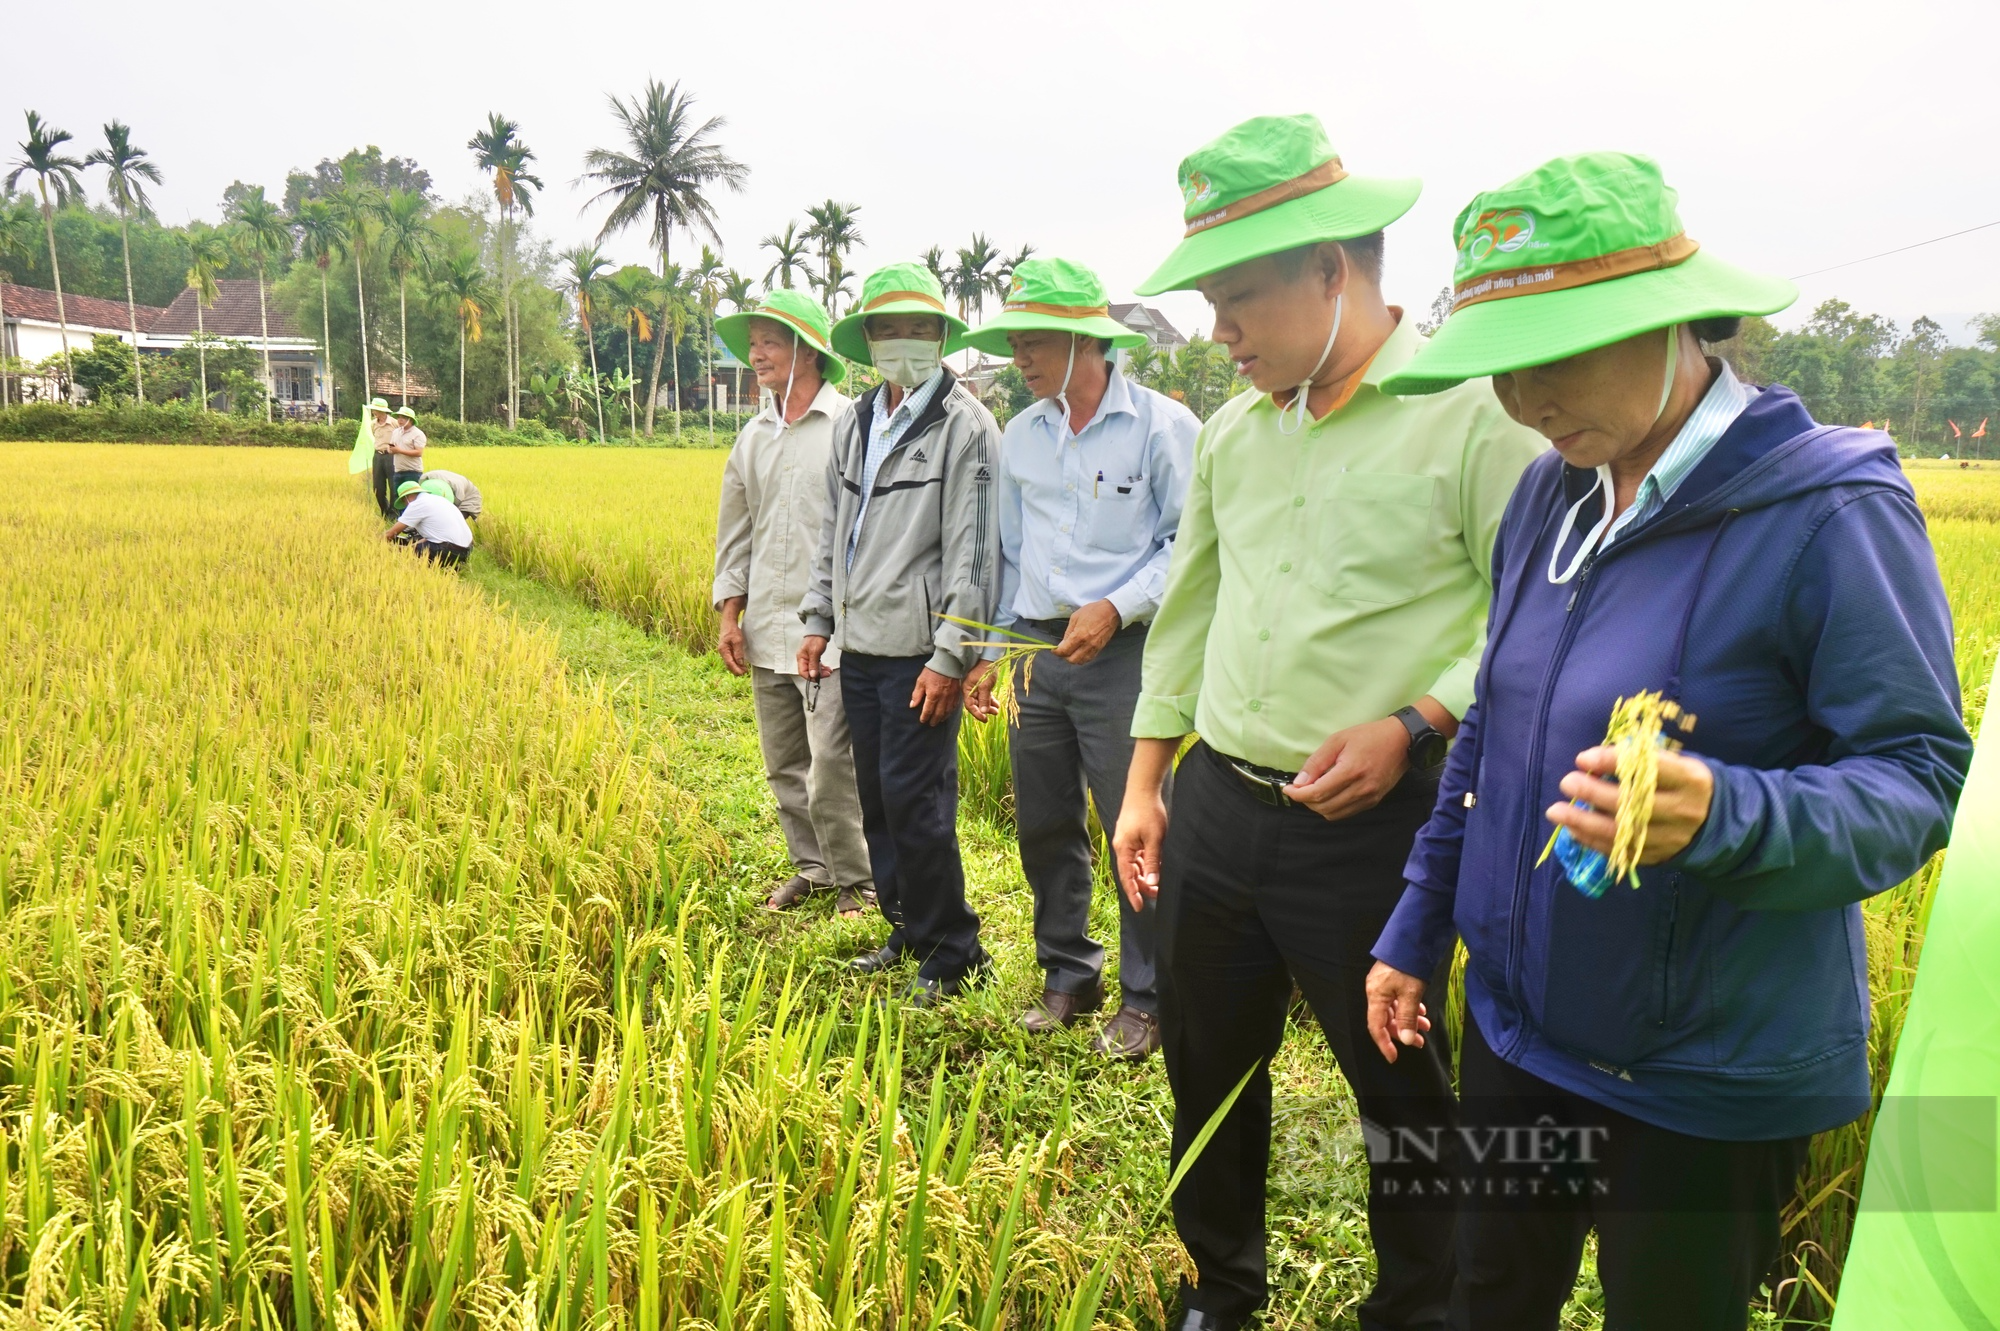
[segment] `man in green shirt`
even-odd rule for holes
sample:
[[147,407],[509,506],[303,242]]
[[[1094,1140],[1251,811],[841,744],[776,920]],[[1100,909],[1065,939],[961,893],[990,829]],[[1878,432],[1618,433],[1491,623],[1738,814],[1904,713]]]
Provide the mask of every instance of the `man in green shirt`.
[[[1507,418],[1483,382],[1421,399],[1389,397],[1377,385],[1413,356],[1424,339],[1381,294],[1382,230],[1415,202],[1419,182],[1349,176],[1314,116],[1249,120],[1182,161],[1186,237],[1139,293],[1198,288],[1215,309],[1215,334],[1257,391],[1236,396],[1203,426],[1166,589],[1148,641],[1133,732],[1137,742],[1113,845],[1122,883],[1133,904],[1158,895],[1163,1048],[1175,1100],[1174,1162],[1248,1071],[1249,1082],[1173,1198],[1177,1226],[1199,1277],[1183,1287],[1182,1331],[1240,1327],[1265,1299],[1264,1200],[1272,1094],[1267,1062],[1279,1049],[1294,981],[1310,1004],[1354,1093],[1371,1147],[1413,1134],[1442,1153],[1429,1174],[1402,1164],[1372,1164],[1369,1206],[1377,1284],[1359,1311],[1364,1328],[1443,1328],[1454,1270],[1452,1206],[1420,1194],[1449,1173],[1454,1112],[1445,1042],[1435,1037],[1389,1064],[1374,1047],[1365,1026],[1369,951],[1403,890],[1402,866],[1432,805],[1447,741],[1468,704],[1484,638],[1493,537],[1517,477],[1544,444]],[[1183,737],[1202,737],[1179,766],[1171,825],[1160,792]]]

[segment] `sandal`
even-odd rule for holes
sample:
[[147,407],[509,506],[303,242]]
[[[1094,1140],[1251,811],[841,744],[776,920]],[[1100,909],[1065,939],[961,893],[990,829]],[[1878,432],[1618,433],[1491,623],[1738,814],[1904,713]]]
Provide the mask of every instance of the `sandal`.
[[762,904],[761,909],[775,913],[784,912],[794,908],[816,889],[816,885],[802,875],[795,875],[769,895]]
[[858,919],[863,917],[867,910],[876,904],[876,895],[872,888],[851,886],[842,886],[839,891],[835,904],[835,911],[838,917],[846,919]]

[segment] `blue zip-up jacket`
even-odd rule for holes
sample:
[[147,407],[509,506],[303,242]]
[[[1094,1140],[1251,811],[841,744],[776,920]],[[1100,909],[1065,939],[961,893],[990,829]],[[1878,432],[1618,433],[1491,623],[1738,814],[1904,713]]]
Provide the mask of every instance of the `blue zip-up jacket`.
[[[1950,615],[1923,520],[1888,437],[1878,432],[1817,425],[1788,389],[1760,392],[1660,512],[1622,535],[1564,586],[1545,577],[1563,513],[1596,479],[1550,452],[1529,466],[1512,498],[1496,542],[1489,638],[1475,695],[1442,778],[1438,805],[1407,861],[1407,887],[1373,955],[1409,975],[1428,976],[1459,934],[1467,945],[1466,1001],[1496,1055],[1551,1083],[1663,1128],[1720,1140],[1775,1140],[1838,1126],[1869,1108],[1868,999],[1861,900],[1905,880],[1944,844],[1972,750],[1960,713]],[[1709,819],[1682,853],[1589,900],[1568,884],[1554,857],[1536,866],[1552,829],[1543,816],[1580,751],[1600,743],[1616,698],[1660,688],[1697,718],[1685,748],[1715,773]],[[1578,533],[1595,524],[1594,504],[1578,516]]]

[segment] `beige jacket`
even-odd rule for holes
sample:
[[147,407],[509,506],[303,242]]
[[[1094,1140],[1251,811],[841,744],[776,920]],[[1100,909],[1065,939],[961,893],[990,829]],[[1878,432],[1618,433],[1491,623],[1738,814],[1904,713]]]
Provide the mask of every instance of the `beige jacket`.
[[[748,598],[742,621],[749,664],[792,675],[804,630],[797,611],[807,589],[826,504],[826,478],[834,420],[850,402],[831,385],[823,385],[804,415],[787,428],[774,405],[767,405],[740,433],[725,467],[719,510],[712,602],[718,607],[731,596]],[[838,652],[830,647],[822,660],[830,669],[838,664]]]

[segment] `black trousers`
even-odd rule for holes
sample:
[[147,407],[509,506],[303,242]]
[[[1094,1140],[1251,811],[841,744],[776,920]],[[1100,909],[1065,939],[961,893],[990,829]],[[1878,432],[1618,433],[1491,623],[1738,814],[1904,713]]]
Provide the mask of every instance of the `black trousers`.
[[[1199,743],[1180,764],[1158,898],[1164,1055],[1175,1100],[1173,1155],[1175,1165],[1251,1064],[1258,1068],[1173,1198],[1176,1225],[1200,1278],[1181,1292],[1186,1306],[1223,1316],[1245,1315],[1266,1299],[1265,1193],[1273,1097],[1267,1063],[1282,1041],[1293,982],[1303,991],[1358,1102],[1367,1138],[1405,1129],[1439,1142],[1444,1168],[1451,1168],[1456,1148],[1448,1050],[1440,1022],[1423,1050],[1404,1049],[1392,1065],[1366,1035],[1365,977],[1373,963],[1370,951],[1403,889],[1402,871],[1416,833],[1430,812],[1435,786],[1410,777],[1376,808],[1335,823],[1299,806],[1277,808],[1257,801],[1220,756]],[[1370,1164],[1369,1218],[1377,1262],[1376,1285],[1359,1310],[1363,1328],[1443,1328],[1453,1279],[1454,1207],[1402,1181],[1403,1164]]]
[[[1459,1225],[1459,1282],[1453,1299],[1453,1326],[1460,1331],[1541,1331],[1554,1328],[1575,1281],[1586,1233],[1594,1226],[1599,1234],[1597,1268],[1604,1291],[1607,1331],[1739,1331],[1747,1325],[1749,1303],[1779,1255],[1779,1213],[1793,1193],[1811,1138],[1741,1143],[1697,1138],[1642,1122],[1535,1077],[1494,1055],[1468,1013],[1461,1065],[1462,1117],[1469,1138],[1494,1140],[1489,1129],[1541,1125],[1574,1142],[1590,1141],[1590,1163],[1568,1169],[1510,1162],[1501,1151],[1464,1164],[1470,1181]],[[1577,1185],[1544,1191],[1553,1182]]]
[[863,824],[880,909],[892,927],[891,942],[918,957],[922,978],[956,980],[982,960],[978,917],[967,904],[956,828],[959,709],[938,726],[923,725],[909,699],[929,657],[893,658],[843,652],[837,673],[850,731]]
[[464,564],[470,554],[470,547],[460,546],[442,542],[418,541],[412,543],[412,549],[429,561],[451,567],[456,567]]
[[381,513],[385,518],[394,516],[394,486],[399,483],[393,470],[395,455],[378,450],[373,456],[371,476],[372,488]]

